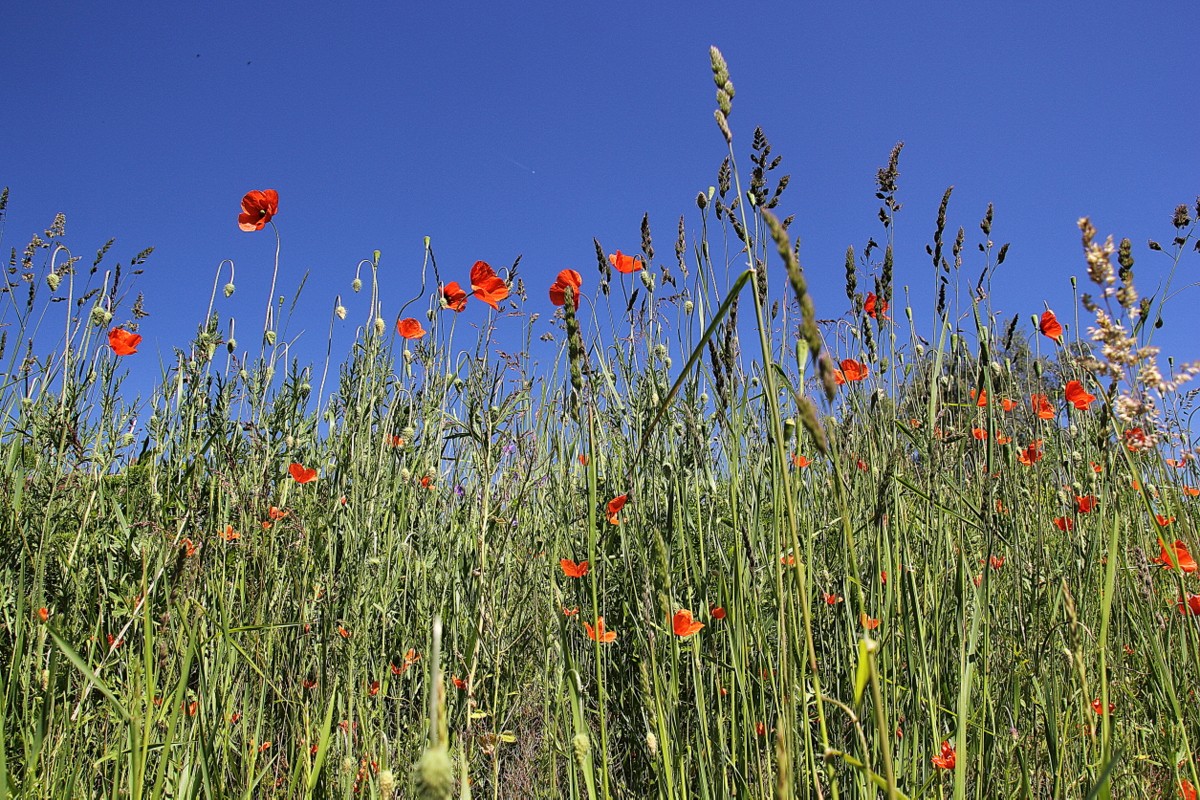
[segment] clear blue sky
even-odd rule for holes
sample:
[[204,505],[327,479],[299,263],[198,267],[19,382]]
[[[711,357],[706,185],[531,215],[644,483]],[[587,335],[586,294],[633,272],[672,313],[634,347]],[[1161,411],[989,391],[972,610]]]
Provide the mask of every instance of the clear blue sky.
[[[879,236],[873,180],[894,142],[903,139],[896,283],[929,304],[931,273],[926,254],[941,193],[952,183],[951,229],[964,225],[973,244],[987,201],[997,206],[992,239],[1013,244],[995,282],[995,306],[1007,313],[1038,314],[1047,300],[1065,322],[1074,318],[1068,278],[1085,274],[1075,219],[1089,214],[1101,232],[1134,239],[1140,290],[1149,295],[1168,263],[1145,248],[1146,238],[1169,240],[1171,210],[1200,194],[1200,118],[1195,95],[1197,10],[1189,3],[736,3],[695,0],[685,3],[199,3],[182,6],[142,3],[8,4],[0,19],[0,183],[13,191],[3,244],[19,249],[59,211],[67,214],[69,241],[86,260],[111,235],[121,261],[149,244],[157,248],[141,284],[152,316],[143,322],[144,352],[168,354],[186,343],[203,315],[218,262],[236,261],[238,293],[218,309],[239,316],[242,345],[253,346],[273,260],[274,236],[237,230],[238,201],[249,189],[278,188],[283,246],[281,288],[288,291],[311,268],[301,314],[314,361],[322,354],[334,294],[341,293],[355,321],[365,314],[366,298],[349,292],[356,262],[381,249],[385,314],[390,319],[414,290],[425,235],[431,236],[443,276],[463,280],[477,258],[500,267],[519,254],[532,308],[549,317],[545,288],[559,269],[574,267],[595,286],[593,236],[611,250],[637,251],[640,218],[649,211],[660,257],[669,261],[679,214],[696,230],[695,194],[713,184],[725,146],[715,126],[707,47],[722,48],[738,90],[731,120],[744,170],[754,125],[763,126],[792,181],[780,210],[794,214],[820,317],[844,314],[842,263],[845,248]],[[1192,288],[1168,306],[1161,345],[1181,359],[1200,358]],[[484,307],[474,302],[461,321],[482,322]],[[1193,255],[1176,286],[1196,279]],[[338,342],[348,342],[353,323],[345,322]]]

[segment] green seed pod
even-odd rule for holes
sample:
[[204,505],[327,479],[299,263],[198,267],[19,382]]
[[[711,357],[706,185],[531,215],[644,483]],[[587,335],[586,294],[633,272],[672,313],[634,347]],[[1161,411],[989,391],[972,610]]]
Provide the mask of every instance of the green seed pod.
[[454,781],[453,767],[446,747],[428,748],[418,763],[415,772],[415,781],[416,797],[422,800],[449,800],[453,797]]
[[231,337],[227,343],[227,349],[230,354],[234,353],[237,347],[237,340]]

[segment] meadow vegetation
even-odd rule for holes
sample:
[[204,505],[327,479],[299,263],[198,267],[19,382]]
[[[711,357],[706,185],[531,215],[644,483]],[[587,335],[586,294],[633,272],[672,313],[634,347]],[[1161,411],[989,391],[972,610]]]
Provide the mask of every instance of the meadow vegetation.
[[[278,237],[262,331],[221,313],[236,285],[223,262],[193,342],[180,345],[148,398],[122,389],[132,363],[146,369],[137,326],[147,313],[134,285],[150,251],[110,267],[109,242],[90,264],[68,250],[63,217],[12,257],[0,306],[0,715],[0,797],[209,798],[522,798],[1195,797],[1200,736],[1200,586],[1194,558],[1200,489],[1187,381],[1197,367],[1159,361],[1153,341],[1176,269],[1196,248],[1200,203],[1175,209],[1165,243],[1148,245],[1153,297],[1137,294],[1132,243],[1106,239],[1082,219],[1079,311],[1035,305],[1005,317],[991,307],[991,285],[1008,252],[992,240],[993,213],[959,227],[949,188],[930,222],[925,274],[896,275],[892,233],[900,210],[900,144],[877,173],[878,228],[845,258],[846,305],[815,312],[792,219],[780,214],[788,179],[762,130],[744,148],[728,126],[735,89],[715,48],[716,125],[730,152],[665,249],[645,218],[635,256],[596,243],[595,268],[562,271],[552,285],[525,283],[516,264],[439,267],[427,240],[421,271],[406,271],[404,308],[381,304],[377,282],[402,280],[375,256],[361,263],[350,293],[359,333],[346,356],[307,366],[290,354],[289,303],[275,298],[287,227],[274,191],[247,193],[239,222],[249,235]],[[337,296],[329,325],[356,325]],[[904,280],[929,294],[916,314]]]

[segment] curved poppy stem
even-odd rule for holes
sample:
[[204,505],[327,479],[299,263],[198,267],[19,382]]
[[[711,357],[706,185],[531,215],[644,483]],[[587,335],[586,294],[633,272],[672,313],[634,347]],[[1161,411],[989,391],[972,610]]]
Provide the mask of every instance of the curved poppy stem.
[[221,270],[227,262],[230,266],[230,272],[229,285],[232,286],[235,280],[235,265],[233,259],[224,259],[219,263],[214,277],[214,281],[209,303],[205,319],[206,321],[210,319],[212,315],[215,302],[215,296],[217,292],[217,288],[220,282]]
[[270,224],[276,236],[276,243],[273,273],[269,293],[263,332],[264,338],[264,350],[267,333],[272,330],[273,314],[273,309],[280,257],[281,245],[281,239],[279,231],[273,220]]

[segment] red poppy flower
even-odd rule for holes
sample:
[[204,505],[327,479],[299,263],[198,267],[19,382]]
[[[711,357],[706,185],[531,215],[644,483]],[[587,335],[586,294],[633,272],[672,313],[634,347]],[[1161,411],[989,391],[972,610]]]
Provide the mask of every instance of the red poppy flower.
[[269,508],[268,515],[271,520],[280,520],[285,518],[289,515],[288,511],[279,509],[278,507],[272,506]]
[[1041,449],[1042,441],[1039,439],[1029,444],[1018,456],[1019,461],[1024,465],[1029,466],[1041,460],[1043,456]]
[[272,218],[278,211],[278,192],[272,188],[267,190],[253,190],[246,194],[241,201],[242,212],[238,218],[239,227],[244,231],[254,231],[261,230]]
[[988,401],[986,389],[978,391],[978,393],[973,389],[969,392],[971,399],[975,400],[977,407],[986,407]]
[[240,534],[234,529],[232,525],[227,525],[224,531],[218,532],[218,535],[227,542],[231,542],[240,538]]
[[380,682],[377,680],[373,680],[368,687],[368,692],[369,696],[374,697],[378,694],[380,687]]
[[1155,514],[1156,521],[1160,527],[1166,527],[1171,525],[1176,521],[1174,516],[1167,516],[1159,514]]
[[1042,334],[1055,341],[1059,341],[1063,333],[1063,327],[1058,321],[1053,311],[1047,310],[1042,315],[1039,325],[1039,329]]
[[888,574],[886,570],[882,570],[880,574],[881,576],[881,584],[886,585],[888,580]]
[[394,675],[401,675],[411,667],[420,659],[420,655],[416,652],[414,648],[409,648],[404,655],[402,661],[401,665],[391,664],[391,670]]
[[1179,795],[1182,800],[1197,800],[1197,790],[1188,779],[1181,779],[1179,786]]
[[467,293],[462,288],[459,283],[455,281],[447,284],[442,288],[443,306],[456,312],[461,312],[465,310],[467,299]]
[[1031,405],[1038,418],[1046,420],[1051,420],[1057,415],[1054,408],[1045,394],[1033,394],[1031,397]]
[[582,277],[578,271],[567,269],[559,272],[555,281],[549,289],[549,296],[552,304],[556,306],[564,306],[567,286],[571,289],[573,300],[573,307],[578,307],[578,299],[582,282]]
[[1133,451],[1144,448],[1147,442],[1147,437],[1143,429],[1139,427],[1135,427],[1124,432],[1123,437],[1128,450]]
[[289,472],[295,481],[299,484],[305,484],[316,479],[318,474],[317,469],[307,468],[298,463],[291,463],[289,467]]
[[640,258],[622,254],[619,250],[614,254],[610,254],[607,259],[617,271],[626,274],[630,274],[638,271],[643,268],[643,264]]
[[1065,388],[1065,397],[1067,401],[1071,403],[1079,410],[1086,410],[1095,399],[1095,395],[1087,392],[1080,381],[1073,380],[1068,382]]
[[843,601],[843,597],[835,593],[823,593],[823,598],[827,605],[835,605]]
[[1195,616],[1200,615],[1200,595],[1188,593],[1186,600],[1181,600],[1177,603],[1177,607],[1182,614]]
[[582,453],[578,455],[578,460],[581,465],[585,467],[588,465],[589,459],[587,455]]
[[781,556],[780,561],[782,565],[789,566],[794,566],[796,562],[795,555],[791,554]]
[[840,385],[850,382],[855,382],[863,380],[868,374],[868,367],[860,362],[852,359],[847,359],[840,362],[840,369],[834,371],[835,382]]
[[1173,555],[1174,561],[1182,572],[1191,574],[1197,571],[1198,566],[1183,540],[1176,540],[1172,545],[1173,554],[1169,553],[1165,544],[1160,542],[1161,554],[1154,561],[1166,567],[1170,567],[1172,563],[1171,556]]
[[397,332],[404,338],[410,340],[414,340],[422,338],[426,333],[417,319],[413,318],[406,318],[398,321],[397,326]]
[[348,629],[341,625],[337,626],[337,631],[340,636],[345,639],[350,639],[352,634]]
[[889,308],[889,303],[885,300],[880,300],[873,292],[869,292],[864,301],[864,310],[869,317],[873,318],[877,318],[877,314],[882,316],[883,319],[888,319],[887,312]]
[[578,606],[570,609],[564,607],[562,610],[563,615],[568,617],[578,615],[580,610]]
[[976,440],[985,441],[988,435],[986,429],[975,427],[977,428],[972,428],[971,434]]
[[608,522],[613,525],[619,525],[620,521],[618,515],[627,503],[628,498],[628,494],[622,494],[609,501],[607,505],[608,518]]
[[595,627],[585,621],[584,625],[589,639],[603,643],[612,643],[617,637],[616,631],[606,631],[603,616],[597,618]]
[[456,676],[452,676],[451,680],[456,689],[460,691],[465,691],[467,688],[467,682],[463,679]]
[[1200,497],[1200,488],[1186,486],[1181,489],[1185,495],[1189,497]]
[[793,466],[797,468],[806,468],[813,462],[805,456],[793,453],[791,459]]
[[[1104,707],[1100,698],[1095,698],[1090,705],[1096,714],[1102,714],[1104,710]],[[1115,702],[1110,701],[1108,705],[1108,712],[1110,717],[1115,710]]]
[[1086,496],[1075,496],[1076,509],[1078,513],[1089,513],[1094,510],[1098,501],[1094,495]]
[[1008,444],[1012,442],[1012,437],[1001,434],[997,434],[994,440],[997,445],[1004,445]]
[[1005,562],[1005,557],[992,555],[989,558],[989,566],[994,570],[998,570],[1002,568]]
[[880,621],[878,618],[869,617],[865,612],[860,612],[860,623],[866,630],[873,630],[879,627]]
[[761,737],[766,735],[766,727],[764,723],[760,721],[756,723],[756,731],[757,735]]
[[939,769],[950,770],[955,768],[956,760],[956,754],[954,748],[950,745],[948,741],[944,741],[941,746],[941,751],[940,755],[931,757],[931,763]]
[[108,333],[109,346],[117,356],[125,356],[137,353],[137,348],[143,338],[141,335],[130,332],[120,328],[114,328]]
[[560,559],[560,566],[565,576],[572,578],[583,578],[588,572],[589,566],[586,560],[578,563],[566,558]]
[[724,620],[727,615],[726,609],[719,606],[710,607],[710,613],[713,618],[717,620]]
[[674,634],[679,637],[684,638],[692,636],[704,627],[703,623],[694,620],[691,611],[684,609],[676,612],[673,617],[672,622],[672,626]]
[[37,615],[40,622],[44,623],[48,622],[50,614],[47,608],[42,607],[37,610]]
[[486,262],[476,261],[469,274],[474,295],[497,311],[499,309],[498,303],[509,296],[509,288],[505,283]]
[[1054,526],[1061,531],[1068,532],[1074,529],[1074,522],[1071,518],[1064,516],[1060,516],[1054,520]]

